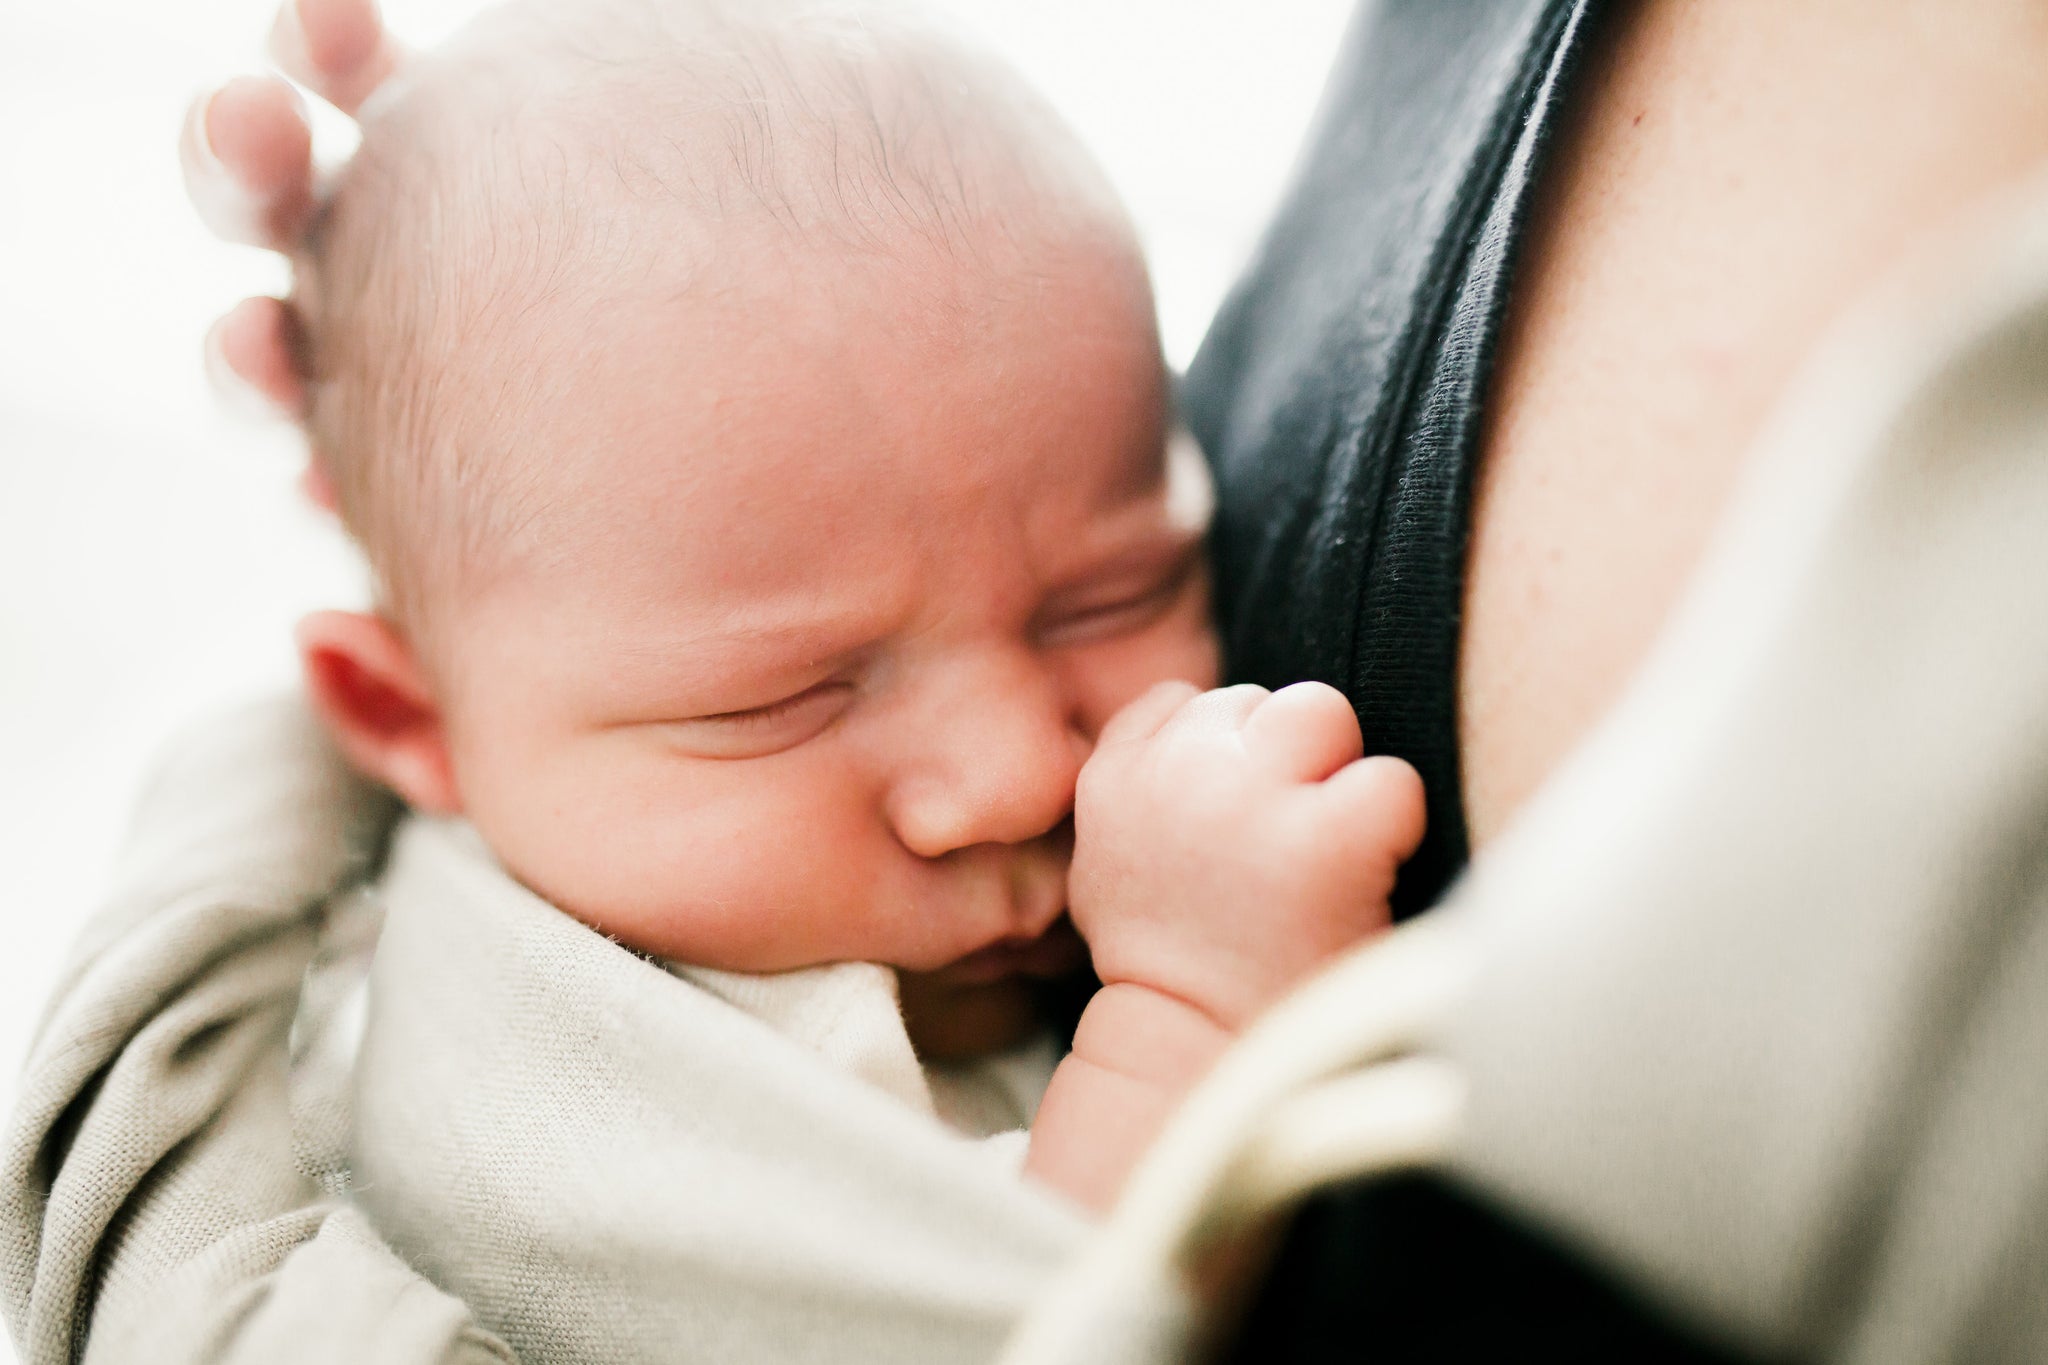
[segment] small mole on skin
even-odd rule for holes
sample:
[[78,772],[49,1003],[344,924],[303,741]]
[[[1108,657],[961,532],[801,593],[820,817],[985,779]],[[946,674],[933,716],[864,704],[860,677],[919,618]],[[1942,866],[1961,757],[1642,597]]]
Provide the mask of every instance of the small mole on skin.
[[1643,112],[1639,112],[1632,118],[1632,126],[1640,126],[1645,116]]

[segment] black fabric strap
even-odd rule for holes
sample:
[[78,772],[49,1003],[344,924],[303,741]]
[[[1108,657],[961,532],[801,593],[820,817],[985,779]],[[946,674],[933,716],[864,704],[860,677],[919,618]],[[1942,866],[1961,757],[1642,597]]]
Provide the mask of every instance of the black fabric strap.
[[1300,1217],[1226,1359],[1234,1365],[1504,1365],[1508,1362],[1568,1362],[1578,1365],[1742,1365],[1743,1358],[1683,1332],[1608,1277],[1434,1176],[1414,1175],[1359,1186],[1339,1199],[1315,1203]]
[[1312,677],[1340,687],[1357,706],[1368,751],[1397,754],[1418,766],[1429,794],[1430,834],[1396,890],[1397,916],[1431,905],[1468,856],[1456,746],[1455,676],[1477,418],[1532,168],[1554,101],[1543,98],[1567,73],[1589,0],[1398,0],[1363,7],[1347,39],[1294,185],[1249,272],[1222,310],[1183,384],[1184,411],[1216,467],[1221,505],[1214,543],[1220,612],[1233,677],[1274,687]]
[[[1457,656],[1474,464],[1488,377],[1530,191],[1553,120],[1599,7],[1591,0],[1386,0],[1363,5],[1347,39],[1292,190],[1245,278],[1222,310],[1183,384],[1183,409],[1214,463],[1221,501],[1214,545],[1220,613],[1233,677],[1273,686],[1314,677],[1344,689],[1358,711],[1368,751],[1400,754],[1418,766],[1429,792],[1430,834],[1396,889],[1397,916],[1431,906],[1468,859],[1455,731]],[[1294,1362],[1540,1360],[1709,1362],[1730,1359],[1686,1337],[1570,1254],[1432,1176],[1359,1185],[1311,1202],[1294,1224],[1239,1336],[1234,1359],[1248,1365]]]

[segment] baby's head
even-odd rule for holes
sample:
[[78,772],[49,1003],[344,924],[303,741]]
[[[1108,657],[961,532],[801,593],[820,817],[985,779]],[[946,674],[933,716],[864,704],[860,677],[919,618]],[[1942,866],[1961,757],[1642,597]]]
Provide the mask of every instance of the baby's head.
[[495,11],[366,112],[365,140],[301,271],[317,455],[378,577],[381,612],[312,617],[300,638],[316,702],[351,759],[420,808],[465,814],[515,876],[633,948],[713,966],[763,972],[850,958],[898,965],[1001,1013],[1015,969],[1053,968],[1060,951],[1001,947],[1039,938],[1064,909],[1067,813],[1078,768],[1106,718],[1156,681],[1215,674],[1200,544],[1207,484],[1188,450],[1168,460],[1168,397],[1145,270],[1115,198],[1057,120],[1005,70],[892,10],[792,0],[562,0]]

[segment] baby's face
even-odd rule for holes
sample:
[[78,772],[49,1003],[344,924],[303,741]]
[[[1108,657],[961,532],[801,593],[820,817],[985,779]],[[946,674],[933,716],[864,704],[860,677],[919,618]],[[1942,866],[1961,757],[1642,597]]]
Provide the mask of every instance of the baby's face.
[[636,949],[714,967],[765,972],[840,960],[873,960],[928,974],[941,990],[1016,989],[1003,978],[1076,966],[1074,951],[1038,941],[1065,910],[1069,814],[1078,770],[1108,717],[1157,681],[1213,684],[1218,664],[1202,560],[1207,481],[1191,451],[1168,458],[1168,401],[1143,272],[1124,250],[1073,242],[990,280],[934,254],[909,268],[843,268],[762,246],[682,296],[658,286],[619,293],[588,334],[556,338],[542,364],[574,367],[573,403],[511,414],[501,434],[545,465],[540,514],[514,567],[452,612],[436,652],[449,754],[463,809],[512,872],[555,903]]

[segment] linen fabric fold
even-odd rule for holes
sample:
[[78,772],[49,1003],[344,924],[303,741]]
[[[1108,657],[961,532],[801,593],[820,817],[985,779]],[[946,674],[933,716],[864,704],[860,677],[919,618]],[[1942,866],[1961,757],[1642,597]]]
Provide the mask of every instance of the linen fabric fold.
[[660,965],[579,924],[505,875],[467,826],[414,819],[400,831],[379,889],[387,913],[371,977],[367,1026],[355,1075],[354,1196],[401,1253],[469,1305],[528,1362],[780,1361],[865,1360],[956,1362],[990,1358],[1035,1291],[1078,1243],[1085,1225],[1071,1207],[1018,1175],[1022,1129],[976,1141],[943,1125],[898,1010],[893,972],[853,962],[763,977]]
[[146,788],[108,900],[86,927],[33,1042],[17,1103],[0,1138],[0,1303],[25,1362],[390,1362],[394,1365],[505,1362],[512,1354],[467,1311],[391,1253],[360,1214],[336,1196],[320,1155],[341,1150],[341,1134],[302,1132],[294,1116],[318,1113],[292,1064],[293,1029],[308,971],[320,959],[330,900],[368,868],[394,807],[348,771],[300,705],[282,702],[242,711],[200,727],[175,746]]
[[[948,1129],[932,1111],[1026,1117],[1047,1058],[997,1058],[984,1076],[922,1073],[903,1033],[888,972],[856,964],[770,979],[666,969],[626,951],[519,888],[461,827],[408,820],[392,838],[396,804],[351,774],[298,702],[273,702],[215,719],[179,741],[146,790],[108,902],[87,926],[40,1027],[0,1147],[0,1301],[24,1362],[449,1362],[687,1360],[972,1361],[991,1357],[1027,1298],[1084,1233],[1080,1214],[1018,1178],[1019,1134],[971,1140]],[[379,986],[365,1017],[353,987],[375,942]],[[378,896],[362,885],[390,845]]]

